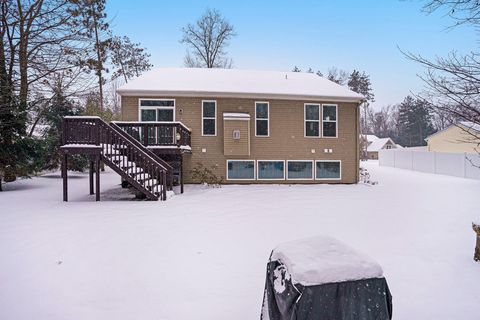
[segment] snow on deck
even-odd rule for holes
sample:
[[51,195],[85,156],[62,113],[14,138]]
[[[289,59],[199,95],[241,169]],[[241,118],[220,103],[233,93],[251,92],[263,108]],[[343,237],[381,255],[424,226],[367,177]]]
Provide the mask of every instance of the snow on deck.
[[273,250],[271,260],[279,260],[285,265],[292,278],[292,283],[299,283],[305,286],[374,278],[379,278],[383,276],[383,272],[381,266],[374,260],[368,256],[359,252],[342,242],[331,237],[323,236],[317,236],[288,242],[280,245]]
[[272,250],[282,243],[322,234],[331,236],[374,258],[381,265],[393,295],[394,319],[477,319],[480,296],[480,265],[473,261],[475,238],[470,222],[478,219],[480,181],[428,174],[379,166],[370,160],[367,165],[377,185],[233,185],[215,188],[187,185],[185,192],[164,202],[127,201],[133,197],[121,189],[119,176],[111,171],[102,172],[101,187],[103,201],[97,202],[88,193],[88,174],[69,174],[69,203],[62,202],[62,182],[58,173],[7,184],[4,188],[11,191],[0,193],[0,319],[70,319],[129,319],[229,319],[234,320],[259,319],[264,289],[266,265]]

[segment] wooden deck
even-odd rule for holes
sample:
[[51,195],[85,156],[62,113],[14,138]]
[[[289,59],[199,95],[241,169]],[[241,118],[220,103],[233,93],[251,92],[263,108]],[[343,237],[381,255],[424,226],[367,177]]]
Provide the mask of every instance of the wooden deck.
[[65,117],[63,121],[62,135],[63,143],[60,149],[62,155],[63,195],[64,201],[68,201],[68,180],[67,167],[69,155],[80,154],[90,158],[90,194],[94,193],[93,175],[95,171],[96,179],[95,187],[96,201],[100,200],[100,179],[99,168],[102,161],[121,176],[124,181],[142,193],[150,200],[166,200],[166,194],[167,188],[172,189],[176,175],[183,194],[183,155],[191,153],[190,140],[190,130],[182,124],[177,122],[167,123],[145,123],[141,122],[133,123],[106,123],[98,117]]

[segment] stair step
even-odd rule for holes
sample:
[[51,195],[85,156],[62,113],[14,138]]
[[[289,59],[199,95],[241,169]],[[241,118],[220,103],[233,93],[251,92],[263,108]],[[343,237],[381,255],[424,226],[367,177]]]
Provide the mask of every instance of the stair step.
[[131,175],[134,175],[139,174],[144,172],[143,168],[135,166],[134,166],[130,168],[126,171],[126,172]]
[[152,178],[151,177],[148,173],[143,174],[145,173],[139,173],[134,175],[134,178],[139,181],[144,181]]

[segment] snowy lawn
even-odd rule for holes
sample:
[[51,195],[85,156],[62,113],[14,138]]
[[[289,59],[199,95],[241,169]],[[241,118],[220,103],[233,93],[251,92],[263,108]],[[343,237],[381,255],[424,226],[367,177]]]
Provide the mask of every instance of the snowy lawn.
[[480,302],[480,264],[473,261],[475,236],[470,224],[480,216],[480,181],[428,174],[386,167],[371,162],[366,165],[379,186],[351,185],[281,186],[277,185],[227,186],[217,189],[188,186],[184,195],[178,195],[165,202],[126,201],[130,196],[118,187],[120,178],[110,170],[102,175],[102,202],[96,203],[93,196],[88,196],[88,175],[77,174],[69,182],[70,203],[62,203],[61,179],[56,174],[17,182],[6,185],[7,192],[0,193],[0,319],[259,319],[265,276],[265,268],[272,248],[281,242],[322,234],[333,236],[370,255],[382,265],[393,296],[394,319],[477,319]]

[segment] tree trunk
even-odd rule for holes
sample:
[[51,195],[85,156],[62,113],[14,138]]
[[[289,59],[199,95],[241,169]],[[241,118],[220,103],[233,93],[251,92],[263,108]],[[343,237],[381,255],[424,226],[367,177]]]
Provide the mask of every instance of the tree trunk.
[[100,38],[99,40],[98,24],[96,14],[92,5],[93,18],[94,22],[95,38],[95,42],[97,58],[96,73],[98,77],[99,89],[100,107],[100,111],[103,112],[103,77],[102,79],[103,63],[101,49]]

